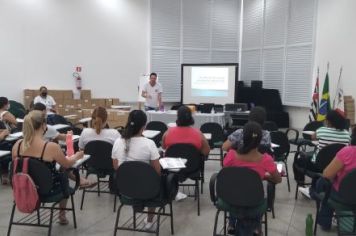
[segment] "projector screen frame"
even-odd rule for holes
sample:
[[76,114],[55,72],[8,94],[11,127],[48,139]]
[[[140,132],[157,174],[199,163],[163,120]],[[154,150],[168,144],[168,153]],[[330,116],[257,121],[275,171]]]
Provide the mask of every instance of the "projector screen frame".
[[236,97],[237,87],[239,79],[238,77],[239,71],[239,63],[198,63],[200,64],[192,63],[184,63],[182,64],[181,65],[181,85],[180,83],[181,89],[181,96],[180,103],[183,104],[183,87],[184,89],[183,80],[184,74],[183,74],[185,65],[186,66],[234,66],[235,68],[235,79],[234,98],[234,102],[236,102]]

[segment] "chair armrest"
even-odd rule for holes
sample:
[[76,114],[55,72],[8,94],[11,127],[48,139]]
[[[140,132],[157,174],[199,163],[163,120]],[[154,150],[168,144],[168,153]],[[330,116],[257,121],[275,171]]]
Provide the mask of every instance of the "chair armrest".
[[296,142],[299,138],[299,131],[295,129],[291,128],[287,129],[285,133],[286,133],[287,137],[288,137],[289,132],[294,132],[295,134],[295,138],[294,139]]
[[70,167],[72,168],[67,168],[66,171],[67,173],[72,172],[74,174],[75,178],[75,185],[74,189],[75,191],[79,188],[80,184],[80,177],[79,170],[76,168],[74,168]]
[[216,180],[218,173],[215,173],[211,176],[209,185],[210,195],[211,200],[213,203],[215,205],[217,201],[216,190]]

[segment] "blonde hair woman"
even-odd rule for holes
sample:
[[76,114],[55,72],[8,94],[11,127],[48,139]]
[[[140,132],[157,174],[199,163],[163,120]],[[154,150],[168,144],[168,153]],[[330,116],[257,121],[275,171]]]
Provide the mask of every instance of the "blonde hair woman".
[[[51,142],[45,142],[42,135],[47,131],[46,119],[45,115],[39,111],[32,111],[27,115],[25,116],[23,126],[23,133],[24,139],[17,141],[12,150],[12,159],[20,157],[27,157],[35,159],[38,159],[48,166],[52,173],[53,187],[50,194],[57,194],[61,191],[66,191],[60,182],[61,175],[55,168],[56,163],[58,163],[64,168],[69,168],[79,159],[83,157],[83,152],[78,152],[70,157],[66,157],[58,144]],[[60,210],[59,219],[60,224],[64,225],[68,224],[65,214],[65,210]],[[60,208],[65,208],[66,206],[67,200],[62,200],[60,203]]]

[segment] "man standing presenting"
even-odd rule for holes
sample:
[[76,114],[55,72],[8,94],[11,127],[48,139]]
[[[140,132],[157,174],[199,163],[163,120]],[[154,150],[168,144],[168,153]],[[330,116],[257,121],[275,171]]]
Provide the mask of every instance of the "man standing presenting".
[[162,105],[162,96],[161,98],[162,92],[162,86],[157,81],[157,74],[155,73],[151,73],[150,76],[149,82],[144,85],[143,87],[141,96],[145,98],[146,98],[145,107],[145,111],[152,110],[158,110]]

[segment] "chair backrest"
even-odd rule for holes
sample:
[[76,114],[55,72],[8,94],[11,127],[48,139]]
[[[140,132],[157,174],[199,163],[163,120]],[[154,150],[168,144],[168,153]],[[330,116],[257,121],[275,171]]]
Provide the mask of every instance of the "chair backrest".
[[250,207],[257,206],[263,202],[264,198],[264,194],[263,185],[260,176],[254,171],[248,168],[236,167],[225,167],[218,173],[216,185],[216,189],[217,197],[221,199],[225,202],[232,206],[245,207]]
[[203,104],[199,104],[199,108],[198,110],[202,113],[211,113],[212,110],[214,106],[214,103],[201,103]]
[[[307,123],[304,128],[303,131],[315,131],[319,128],[323,126],[324,126],[323,122],[317,121],[314,121]],[[310,141],[311,137],[312,136],[305,134],[303,134],[303,138],[305,139],[309,139]]]
[[172,104],[171,110],[178,110],[181,105],[182,107],[182,104],[174,104],[173,106]]
[[278,131],[278,127],[276,123],[272,121],[266,121],[263,125],[263,127],[262,125],[263,130],[272,131]]
[[223,129],[220,124],[213,122],[207,122],[209,123],[205,123],[200,127],[200,131],[203,133],[211,133],[211,138],[212,139],[208,140],[211,147],[215,143],[224,141],[224,136]]
[[345,146],[344,144],[334,143],[336,144],[331,144],[326,146],[319,151],[316,157],[316,165],[320,170],[321,171],[325,169],[330,163],[333,160],[337,153],[338,152]]
[[166,124],[160,121],[151,121],[146,125],[146,129],[149,130],[155,130],[160,131],[160,134],[159,134],[153,138],[153,140],[155,143],[157,147],[161,146],[160,142],[161,142],[163,134],[167,131],[168,128]]
[[273,148],[273,151],[274,155],[278,157],[285,156],[285,157],[289,155],[290,149],[290,144],[287,136],[284,132],[280,131],[274,131],[270,133],[272,143],[279,145],[279,147]]
[[112,157],[112,149],[113,145],[107,142],[98,140],[93,140],[95,141],[91,141],[85,145],[84,152],[85,154],[89,154],[91,156],[86,163],[88,167],[91,167],[97,170],[102,171],[113,171]]
[[9,103],[10,103],[10,107],[9,112],[13,114],[16,118],[21,118],[22,120],[26,114],[26,110],[24,106],[20,103],[16,101],[10,100]]
[[128,197],[132,199],[143,200],[148,200],[153,199],[159,195],[160,191],[160,187],[161,181],[160,177],[154,169],[153,167],[146,163],[138,161],[128,161],[121,164],[118,169],[116,173],[116,184],[119,194]]
[[340,184],[338,193],[343,202],[344,203],[348,205],[354,205],[356,208],[356,193],[355,189],[356,177],[356,169],[354,169],[354,170],[348,173],[342,180]]
[[215,104],[214,107],[214,112],[217,113],[223,113],[224,111],[224,106],[220,104]]
[[201,156],[200,151],[192,145],[190,144],[179,143],[177,144],[172,145],[166,150],[165,155],[167,157],[174,157],[187,159],[186,168],[183,169],[179,172],[182,174],[188,174],[196,172],[200,169],[202,165],[203,159]]
[[[38,189],[39,196],[40,195],[45,195],[49,193],[51,191],[53,183],[52,180],[52,175],[51,171],[46,164],[42,162],[39,160],[32,158],[29,159],[28,168],[28,173],[31,177]],[[10,179],[12,178],[13,169],[13,165],[11,163],[10,167],[11,171],[9,173],[11,174]]]
[[69,124],[69,122],[62,116],[57,114],[53,114],[50,120],[49,120],[50,122],[49,123],[50,125],[61,124]]

